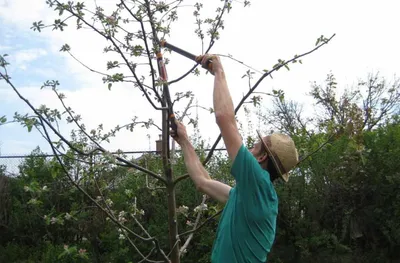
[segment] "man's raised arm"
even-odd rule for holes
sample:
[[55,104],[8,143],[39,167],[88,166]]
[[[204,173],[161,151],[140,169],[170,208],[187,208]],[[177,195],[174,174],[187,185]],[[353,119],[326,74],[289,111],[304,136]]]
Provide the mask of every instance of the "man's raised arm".
[[225,76],[225,73],[219,57],[211,55],[205,55],[198,58],[202,60],[202,64],[205,65],[207,61],[211,59],[213,68],[211,72],[215,77],[214,81],[213,102],[216,121],[220,129],[221,133],[223,139],[230,158],[233,162],[243,142],[237,127],[234,110],[233,102],[230,94]]
[[220,202],[224,203],[228,200],[231,187],[227,185],[212,179],[211,178],[200,161],[192,145],[188,139],[184,125],[176,121],[178,129],[178,136],[171,130],[171,135],[180,145],[182,149],[184,156],[185,165],[190,177],[194,183],[197,190],[203,193]]

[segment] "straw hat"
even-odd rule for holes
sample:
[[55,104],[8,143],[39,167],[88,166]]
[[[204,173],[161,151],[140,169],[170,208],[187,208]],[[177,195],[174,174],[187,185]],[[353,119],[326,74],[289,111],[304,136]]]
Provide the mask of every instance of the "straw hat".
[[299,161],[298,157],[298,153],[293,140],[287,135],[279,133],[274,133],[270,135],[263,138],[257,129],[257,133],[263,145],[266,150],[268,155],[271,159],[278,173],[283,179],[286,183],[289,178],[289,171],[295,167]]

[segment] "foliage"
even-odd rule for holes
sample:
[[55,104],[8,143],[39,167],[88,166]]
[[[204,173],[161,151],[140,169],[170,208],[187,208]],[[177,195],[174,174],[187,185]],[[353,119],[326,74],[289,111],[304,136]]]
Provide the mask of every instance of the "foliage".
[[[397,114],[384,113],[372,128],[363,118],[371,119],[371,114],[355,115],[365,104],[354,101],[348,106],[342,105],[347,95],[339,96],[340,100],[324,92],[323,86],[313,85],[312,92],[316,103],[322,105],[329,114],[307,119],[300,113],[301,107],[298,103],[277,99],[272,110],[277,115],[265,114],[259,115],[260,119],[268,123],[264,116],[270,116],[278,128],[291,134],[299,148],[302,157],[307,157],[300,164],[287,184],[276,183],[276,187],[280,201],[277,236],[269,258],[269,262],[389,262],[400,259],[400,221],[400,193],[398,189],[400,182],[398,157],[400,153],[400,120]],[[137,262],[142,258],[137,251],[151,250],[151,244],[131,238],[139,250],[133,248],[126,237],[127,232],[111,222],[109,217],[84,194],[72,186],[72,181],[65,177],[58,160],[42,158],[40,150],[36,148],[20,167],[20,176],[9,179],[12,202],[8,220],[1,223],[2,230],[0,253],[0,262]],[[69,170],[92,171],[97,168],[93,181],[80,177],[85,192],[102,202],[100,194],[108,197],[103,201],[115,211],[119,220],[132,231],[140,234],[144,231],[140,225],[147,225],[146,231],[158,237],[163,249],[168,249],[168,205],[165,201],[165,186],[153,178],[138,170],[117,166],[107,169],[101,169],[90,166],[85,170],[82,163],[72,159],[72,155],[64,155],[64,159]],[[198,206],[203,199],[190,180],[183,180],[176,186],[177,224],[183,239],[196,221],[199,211],[203,210],[203,219],[212,216],[222,207],[210,199],[205,206]],[[182,260],[186,262],[208,262],[218,223],[218,216],[211,219],[193,236],[193,240],[182,254]],[[219,152],[208,162],[208,170],[213,177],[229,184],[233,184],[230,173],[230,162],[225,153]],[[162,157],[158,154],[145,154],[134,162],[151,171],[163,170]],[[197,152],[203,162],[207,157],[206,146],[198,133],[195,137]],[[182,156],[178,153],[175,157],[174,173],[182,174],[186,172]],[[367,123],[362,129],[349,129],[351,122],[338,116],[357,116],[355,123]],[[397,113],[399,101],[395,99],[391,112]],[[341,111],[340,115],[333,110],[336,104]],[[328,85],[332,81],[334,76],[330,74]],[[249,135],[248,143],[255,139]],[[354,89],[356,93],[361,92],[358,87]],[[324,96],[330,100],[320,100]],[[382,91],[380,96],[387,96]]]

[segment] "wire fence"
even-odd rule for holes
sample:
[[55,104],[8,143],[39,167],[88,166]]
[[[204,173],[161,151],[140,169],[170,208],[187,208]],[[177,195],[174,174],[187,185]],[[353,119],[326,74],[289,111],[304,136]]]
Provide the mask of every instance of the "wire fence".
[[[4,172],[6,176],[14,177],[19,174],[19,166],[25,162],[29,158],[44,158],[49,161],[56,156],[53,154],[40,154],[36,155],[28,154],[24,155],[18,154],[10,154],[6,155],[0,155],[0,171],[2,166],[5,170]],[[126,152],[118,152],[119,154],[123,154],[127,160],[139,160],[143,155],[148,154],[155,154],[161,152],[155,151],[128,151]],[[216,149],[213,151],[226,151],[226,149]],[[212,149],[205,149],[204,152],[208,152]],[[180,150],[175,151],[180,153]]]

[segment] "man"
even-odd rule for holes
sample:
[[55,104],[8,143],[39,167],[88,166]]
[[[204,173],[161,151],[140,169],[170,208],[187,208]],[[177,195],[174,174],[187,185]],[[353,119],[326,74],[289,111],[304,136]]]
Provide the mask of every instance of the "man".
[[[205,55],[198,58],[204,67],[209,68],[210,73],[215,76],[214,82],[213,101],[216,120],[221,132],[229,157],[232,162],[231,173],[234,177],[236,183],[234,188],[212,179],[199,160],[189,140],[184,125],[177,122],[177,135],[171,130],[172,136],[182,148],[186,167],[191,178],[199,191],[220,202],[225,203],[225,207],[221,217],[217,231],[217,236],[213,246],[211,263],[265,263],[275,238],[276,222],[278,210],[278,198],[272,182],[280,177],[288,181],[288,173],[298,162],[298,155],[293,141],[288,136],[281,134],[273,134],[262,138],[259,132],[257,131],[260,140],[249,151],[244,145],[238,130],[235,118],[234,107],[228,88],[222,65],[218,56]],[[212,67],[207,67],[208,61],[212,62]]]

